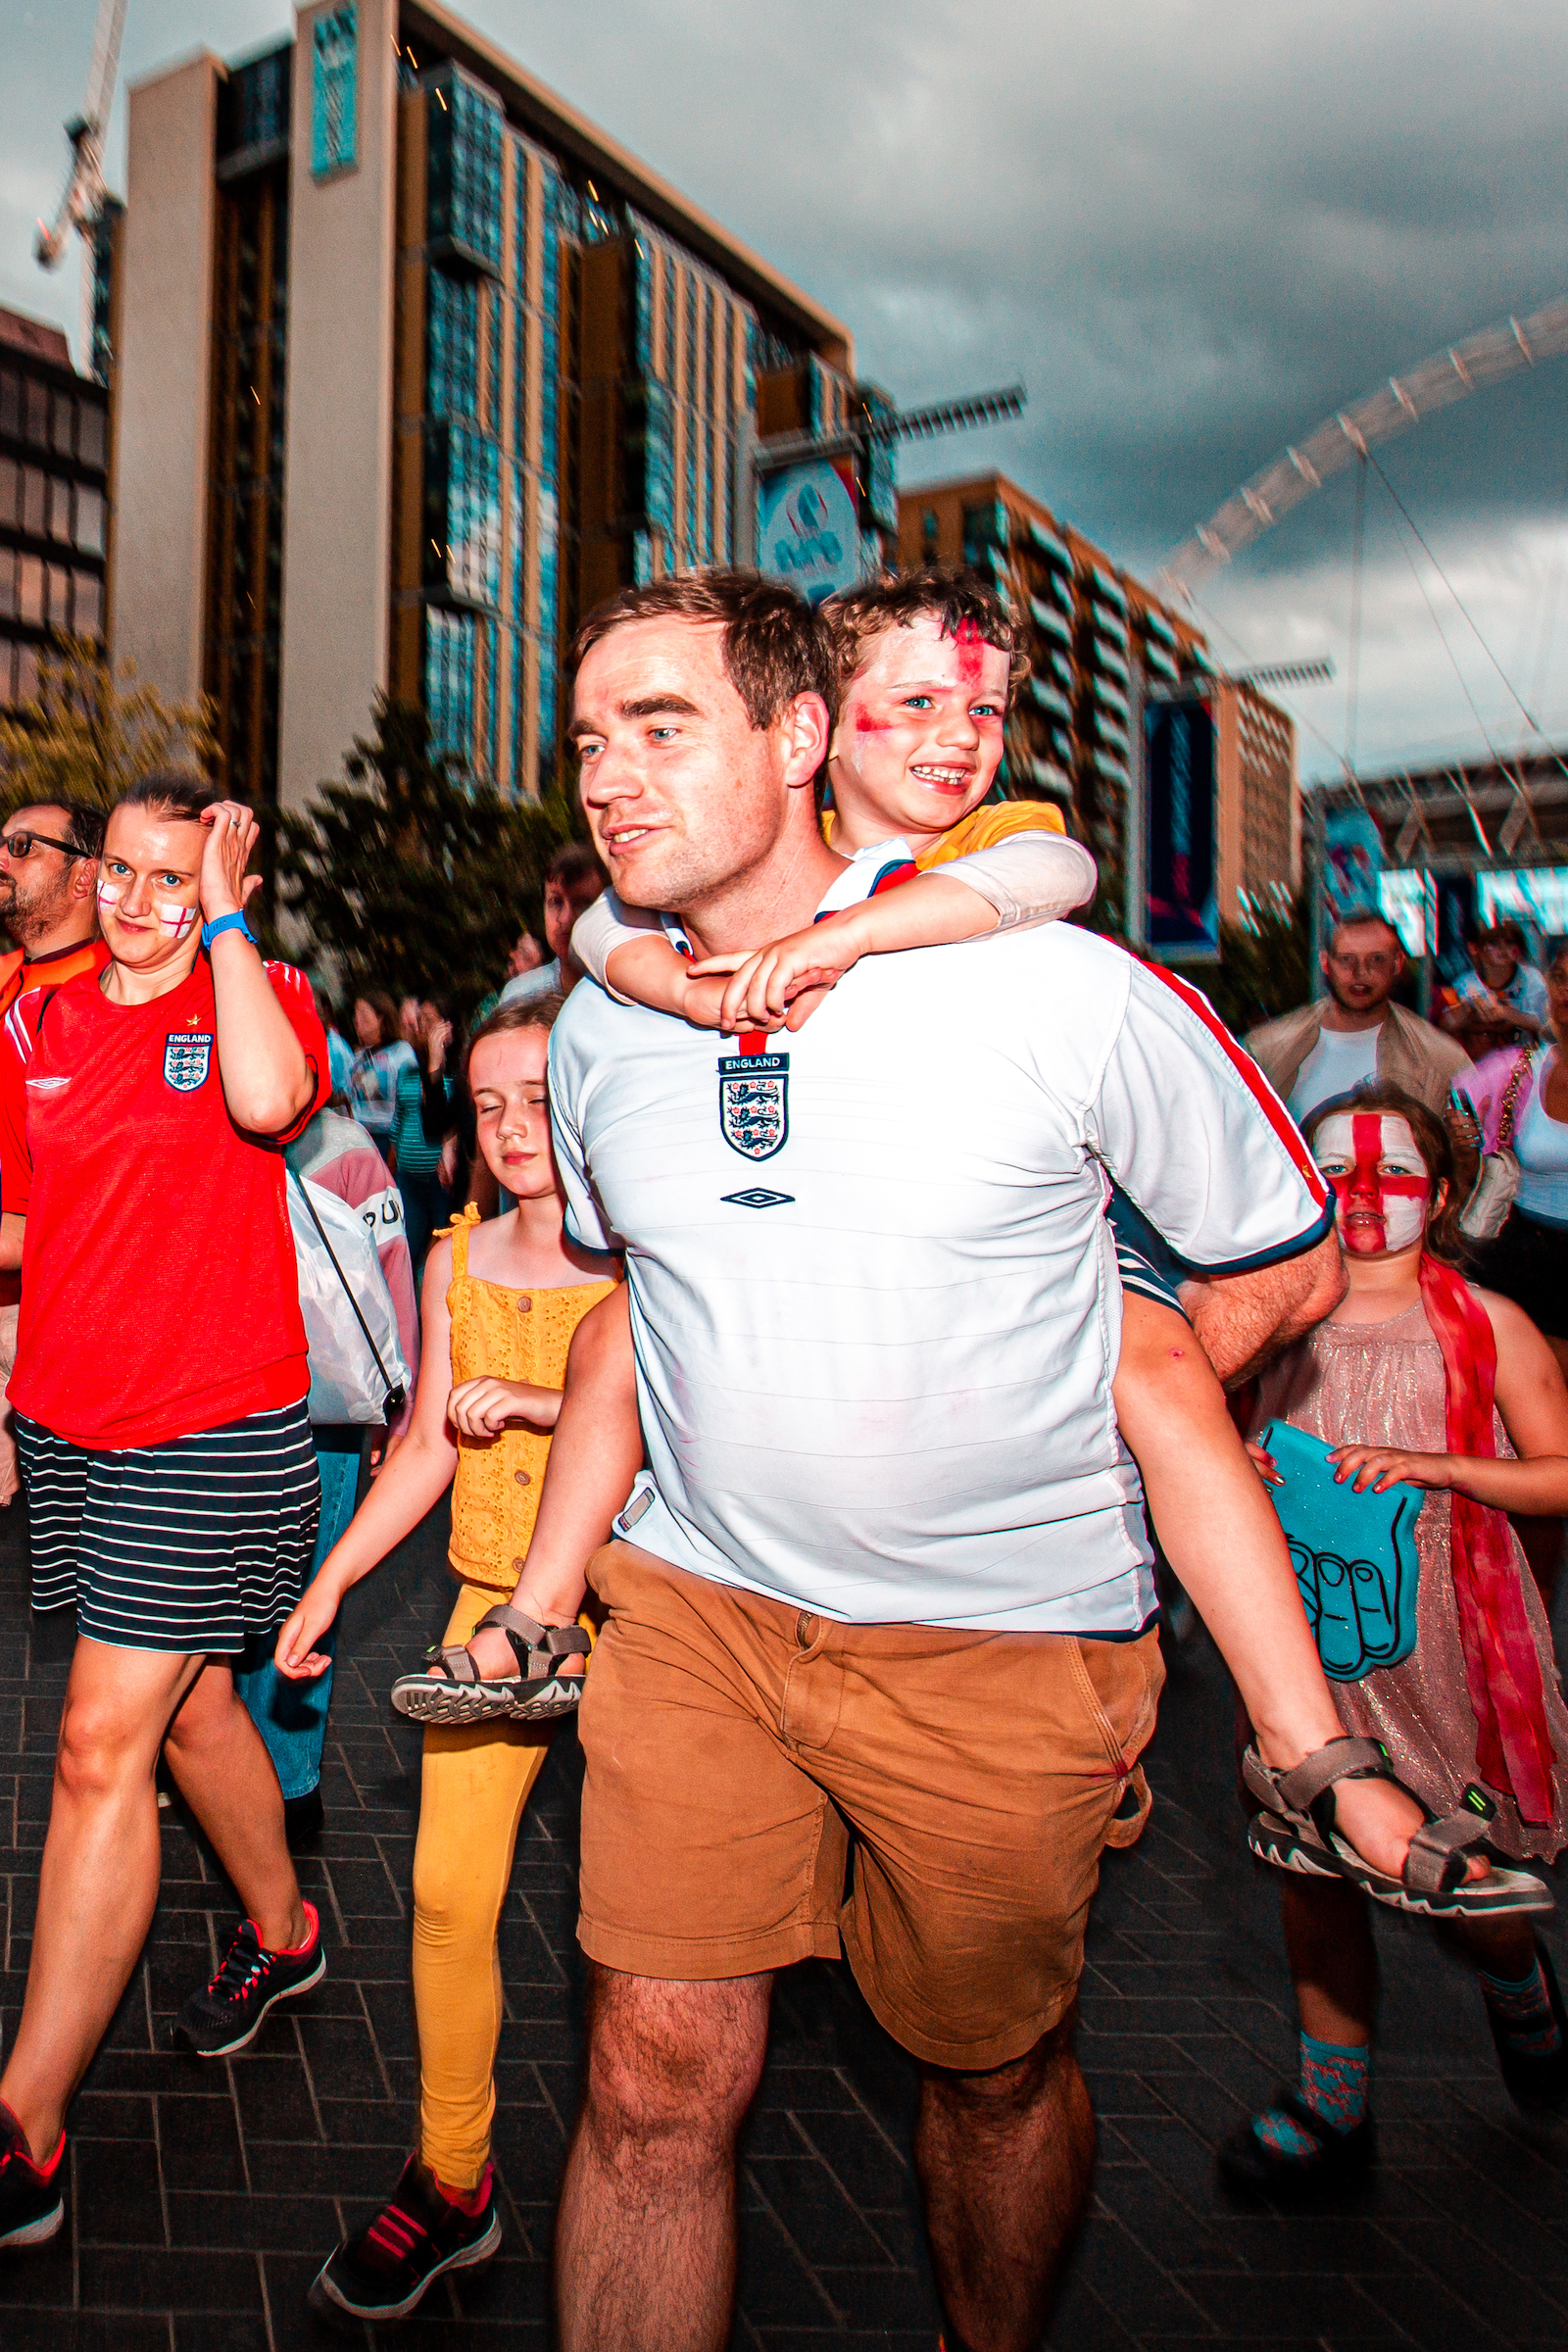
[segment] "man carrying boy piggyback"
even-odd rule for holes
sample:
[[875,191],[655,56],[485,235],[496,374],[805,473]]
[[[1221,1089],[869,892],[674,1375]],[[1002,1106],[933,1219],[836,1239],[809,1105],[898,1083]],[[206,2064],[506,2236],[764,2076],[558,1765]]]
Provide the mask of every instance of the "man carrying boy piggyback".
[[[1278,1106],[1202,1006],[1103,941],[929,870],[874,901],[906,941],[858,931],[856,903],[884,878],[868,835],[836,783],[832,847],[812,797],[842,685],[821,622],[776,582],[710,572],[622,592],[578,635],[573,724],[585,809],[622,908],[665,909],[671,924],[610,944],[606,987],[579,987],[554,1032],[550,1087],[571,1232],[585,1247],[625,1247],[641,1422],[650,1465],[591,1573],[610,1617],[585,1687],[581,1941],[592,1965],[589,2089],[564,2183],[558,2253],[564,2345],[708,2352],[725,2339],[734,2277],[733,2140],[761,2070],[773,1971],[845,1946],[872,2008],[924,2070],[916,2155],[937,2278],[956,2336],[988,2352],[1033,2344],[1086,2191],[1094,2130],[1069,2034],[1089,1899],[1153,1721],[1160,1672],[1138,1478],[1111,1408],[1122,1301],[1102,1207],[1108,1168],[1185,1257],[1219,1277],[1205,1342],[1230,1370],[1328,1311],[1342,1286],[1321,1181]],[[930,849],[981,802],[1000,756],[1011,637],[926,606],[864,629],[838,726],[888,746],[908,796],[897,814],[909,849]],[[1284,1563],[1306,1669],[1267,1715],[1294,1762],[1338,1730]],[[719,1037],[672,1014],[687,985],[727,993],[757,1029]],[[1419,1812],[1360,1807],[1354,1833],[1396,1871]],[[929,937],[933,904],[948,906],[955,944],[906,956],[872,952]],[[783,1013],[804,980],[839,981],[799,1029]],[[725,978],[692,977],[704,958],[739,960],[763,940],[779,943]]]

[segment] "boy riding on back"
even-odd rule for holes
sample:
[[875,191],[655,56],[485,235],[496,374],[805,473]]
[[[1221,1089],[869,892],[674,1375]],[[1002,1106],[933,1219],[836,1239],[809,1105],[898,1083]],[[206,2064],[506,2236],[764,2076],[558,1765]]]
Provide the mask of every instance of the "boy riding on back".
[[[1093,860],[1059,832],[1056,811],[1038,803],[984,805],[1002,760],[1004,720],[1018,674],[1014,626],[993,594],[968,578],[926,574],[870,585],[833,603],[825,613],[838,654],[840,707],[830,746],[828,842],[850,858],[814,925],[748,956],[691,964],[677,926],[610,900],[577,926],[573,953],[610,991],[709,1026],[753,1033],[799,1026],[828,988],[864,954],[956,941],[1052,917],[1092,895]],[[1122,1438],[1140,1464],[1160,1542],[1236,1675],[1266,1759],[1301,1741],[1300,1690],[1315,1687],[1319,1740],[1338,1731],[1276,1516],[1228,1417],[1219,1377],[1172,1292],[1121,1247],[1124,1298],[1114,1401]],[[496,1612],[429,1673],[399,1678],[393,1703],[416,1718],[455,1723],[532,1714],[547,1628],[571,1625],[582,1602],[584,1562],[606,1539],[640,1454],[626,1299],[619,1293],[583,1320],[568,1365],[557,1448],[571,1458],[570,1478],[550,1479],[511,1609]],[[1341,1788],[1344,1867],[1369,1885],[1355,1833],[1381,1847],[1390,1834],[1367,1789]],[[1254,1342],[1205,1313],[1212,1288],[1198,1283],[1187,1294],[1226,1380],[1250,1372]],[[586,760],[583,798],[613,871],[617,825],[658,823],[657,791],[632,818],[597,806]],[[1239,1074],[1256,1094],[1263,1083],[1227,1041]]]

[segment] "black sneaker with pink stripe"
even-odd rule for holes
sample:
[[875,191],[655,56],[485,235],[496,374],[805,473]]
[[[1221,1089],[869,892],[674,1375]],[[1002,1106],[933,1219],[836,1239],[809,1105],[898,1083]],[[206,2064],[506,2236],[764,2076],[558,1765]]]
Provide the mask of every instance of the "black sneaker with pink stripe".
[[308,1936],[298,1947],[272,1949],[262,1945],[256,1923],[246,1919],[235,1931],[219,1970],[206,1986],[189,1996],[179,2011],[172,2030],[173,2039],[203,2056],[227,2055],[244,2047],[254,2038],[274,2002],[305,1992],[325,1974],[325,1957],[317,1907],[304,1900]]
[[494,2254],[502,2234],[491,2167],[487,2167],[475,2196],[460,2205],[445,2196],[416,2154],[409,2157],[393,2196],[359,2234],[343,2243],[326,2262],[309,2292],[312,2307],[329,2318],[339,2313],[372,2322],[394,2322],[412,2314],[432,2281],[445,2272],[483,2264]]
[[64,2221],[65,2138],[63,2133],[48,2162],[39,2165],[31,2156],[25,2136],[10,2109],[0,2104],[0,2248],[18,2248],[44,2243],[58,2232]]

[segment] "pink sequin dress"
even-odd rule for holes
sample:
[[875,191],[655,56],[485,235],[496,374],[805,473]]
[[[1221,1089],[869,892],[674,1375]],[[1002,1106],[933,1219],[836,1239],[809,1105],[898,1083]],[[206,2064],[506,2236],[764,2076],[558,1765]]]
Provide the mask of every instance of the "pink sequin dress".
[[[1345,1730],[1383,1740],[1400,1777],[1438,1816],[1453,1812],[1468,1782],[1481,1783],[1450,1562],[1450,1496],[1432,1492],[1419,1512],[1415,1533],[1420,1565],[1416,1647],[1406,1660],[1353,1682],[1329,1682]],[[1355,1443],[1433,1452],[1446,1451],[1446,1367],[1420,1302],[1396,1317],[1376,1324],[1322,1323],[1268,1368],[1261,1378],[1256,1427],[1281,1419],[1328,1444]],[[1499,1809],[1489,1839],[1511,1858],[1554,1858],[1568,1840],[1568,1719],[1544,1609],[1516,1537],[1512,1555],[1541,1667],[1548,1733],[1555,1755],[1553,1819],[1549,1824],[1524,1825],[1511,1799],[1492,1789]],[[1500,1421],[1494,1414],[1494,1431],[1499,1457],[1513,1454]]]

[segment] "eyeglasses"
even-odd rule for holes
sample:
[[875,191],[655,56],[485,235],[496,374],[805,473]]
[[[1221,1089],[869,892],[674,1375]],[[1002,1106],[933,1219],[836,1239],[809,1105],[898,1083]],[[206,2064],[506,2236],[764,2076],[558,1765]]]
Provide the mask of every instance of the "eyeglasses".
[[25,829],[20,829],[11,833],[0,832],[0,848],[15,861],[26,860],[36,846],[53,847],[71,860],[87,855],[71,843]]

